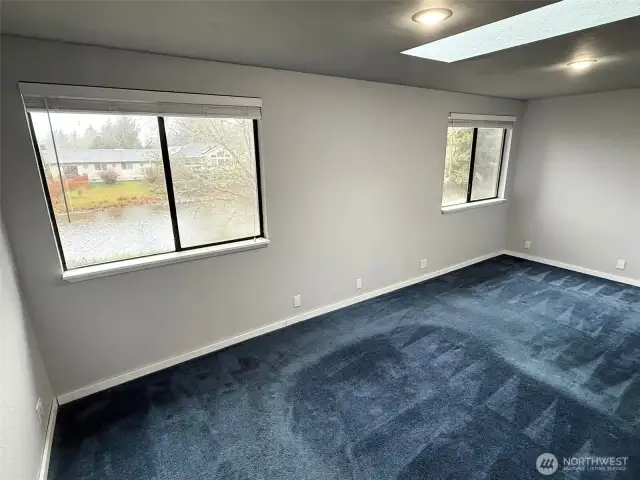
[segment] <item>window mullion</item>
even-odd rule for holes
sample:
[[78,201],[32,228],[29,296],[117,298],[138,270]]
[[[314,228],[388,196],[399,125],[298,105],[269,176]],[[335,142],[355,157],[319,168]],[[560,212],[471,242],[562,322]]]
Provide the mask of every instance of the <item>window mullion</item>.
[[500,191],[501,178],[504,158],[504,153],[506,141],[507,129],[503,129],[502,141],[500,149],[500,157],[499,162],[497,182],[495,191],[495,195],[496,199],[499,195]]
[[469,174],[467,194],[467,203],[471,202],[473,183],[475,163],[476,147],[477,141],[477,137],[478,129],[474,127],[473,131],[472,144],[471,148]]
[[[252,122],[253,130],[254,146],[255,156],[256,186],[257,202],[259,221],[259,229],[260,231],[259,236],[264,236],[264,229],[262,197],[260,154],[258,131],[258,120],[254,119]],[[254,239],[255,237],[255,231],[254,233]]]
[[160,142],[165,180],[167,191],[167,196],[173,232],[176,252],[182,250],[177,218],[177,213],[170,162],[167,139],[165,129],[164,118],[158,115],[158,123]]

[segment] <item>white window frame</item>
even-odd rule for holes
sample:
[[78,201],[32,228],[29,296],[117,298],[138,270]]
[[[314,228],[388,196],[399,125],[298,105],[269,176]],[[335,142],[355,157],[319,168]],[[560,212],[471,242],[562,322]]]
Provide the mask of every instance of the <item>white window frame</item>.
[[[251,238],[216,244],[182,248],[176,239],[176,251],[69,269],[65,268],[64,255],[42,169],[44,165],[39,157],[39,146],[34,135],[34,147],[42,177],[44,193],[49,206],[51,227],[58,247],[63,280],[74,282],[203,258],[267,247],[270,242],[267,229],[264,173],[261,140],[256,130],[261,130],[260,126],[262,115],[262,98],[197,94],[119,89],[66,85],[57,85],[19,82],[18,86],[27,112],[55,108],[68,112],[113,112],[162,117],[166,115],[181,116],[244,118],[254,120],[258,199],[258,204],[262,233]],[[173,211],[172,221],[177,229],[177,219]]]
[[[447,138],[449,127],[490,128],[501,128],[505,130],[503,138],[496,197],[478,200],[470,200],[473,178],[473,170],[470,168],[467,200],[463,203],[445,206],[441,204],[441,213],[446,214],[453,213],[486,206],[501,204],[506,202],[506,181],[514,129],[516,120],[516,116],[505,115],[471,114],[465,113],[450,113],[447,128]],[[444,173],[443,175],[443,189],[441,199],[441,203],[444,199]],[[447,146],[445,143],[445,157]],[[478,134],[474,132],[474,138]],[[472,165],[475,159],[471,159]]]

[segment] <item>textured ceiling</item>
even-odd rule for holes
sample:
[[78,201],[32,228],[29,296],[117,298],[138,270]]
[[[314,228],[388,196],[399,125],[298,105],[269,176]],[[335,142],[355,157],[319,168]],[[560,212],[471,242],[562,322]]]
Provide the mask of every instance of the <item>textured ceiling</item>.
[[[512,98],[528,99],[640,86],[640,17],[619,22],[451,64],[421,59],[399,54],[403,50],[552,3],[541,1],[309,1],[50,1],[4,1],[2,16],[2,33],[8,34],[128,49],[390,83]],[[411,14],[428,7],[446,7],[453,10],[455,16],[437,26],[423,26],[411,21]],[[578,75],[566,69],[566,63],[583,54],[600,59],[593,69]]]

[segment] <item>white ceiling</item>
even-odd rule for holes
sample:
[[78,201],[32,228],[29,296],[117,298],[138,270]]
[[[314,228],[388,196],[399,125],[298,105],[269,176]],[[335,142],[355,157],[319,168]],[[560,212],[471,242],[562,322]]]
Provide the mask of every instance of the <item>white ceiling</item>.
[[[56,1],[5,1],[2,13],[2,32],[6,34],[128,49],[390,83],[512,98],[529,99],[640,86],[640,17],[582,31],[451,64],[421,59],[400,54],[404,50],[552,3],[543,1],[457,1],[453,0],[395,1],[327,1],[323,0],[273,1]],[[454,11],[453,17],[437,26],[423,26],[411,21],[411,14],[428,7],[446,7]],[[591,70],[578,75],[566,68],[566,63],[583,54],[600,59]]]

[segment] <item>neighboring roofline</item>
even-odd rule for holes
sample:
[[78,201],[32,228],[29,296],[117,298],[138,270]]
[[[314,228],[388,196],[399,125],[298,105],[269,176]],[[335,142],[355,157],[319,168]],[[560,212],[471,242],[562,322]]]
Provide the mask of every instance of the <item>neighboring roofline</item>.
[[[66,162],[62,162],[61,165],[79,165],[100,164],[105,164],[136,163],[151,163],[156,162],[161,164],[162,160],[155,160],[139,159],[138,160],[134,160],[102,161],[80,161]],[[54,161],[52,162],[43,162],[52,165],[58,163]]]
[[[155,161],[161,161],[159,149],[153,148],[117,149],[69,149],[59,149],[60,164],[65,165],[111,164],[126,163],[151,163]],[[212,147],[205,144],[194,144],[168,147],[172,155],[179,155],[186,158],[199,158],[207,156],[211,153],[221,149],[220,147]],[[56,156],[53,150],[40,150],[43,163],[48,164],[57,164]],[[93,159],[90,157],[107,157],[111,154],[116,158],[111,158],[107,160],[99,159]],[[153,159],[149,154],[157,155],[158,159]],[[73,157],[85,157],[80,159]]]

